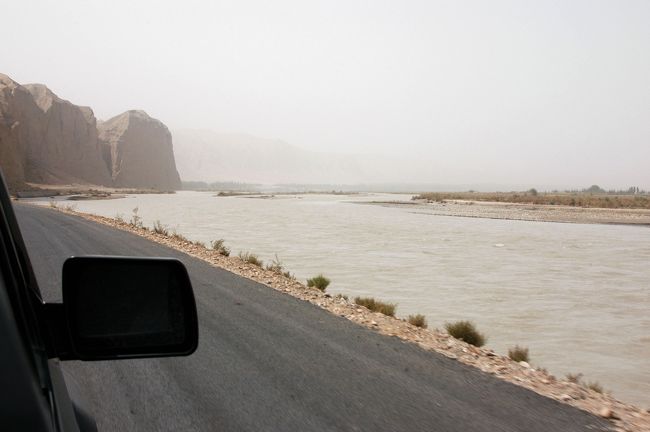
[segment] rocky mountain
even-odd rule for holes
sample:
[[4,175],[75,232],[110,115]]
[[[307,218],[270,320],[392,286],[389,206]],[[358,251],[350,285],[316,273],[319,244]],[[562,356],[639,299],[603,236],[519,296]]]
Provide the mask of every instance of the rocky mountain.
[[10,187],[15,190],[24,187],[26,182],[41,184],[78,184],[123,187],[167,189],[180,189],[180,180],[175,167],[170,133],[164,125],[141,111],[129,111],[99,125],[90,107],[78,106],[60,98],[43,84],[20,85],[5,75],[0,74],[0,166]]
[[144,111],[131,110],[110,119],[98,125],[100,139],[103,147],[104,159],[111,168],[113,184],[118,187],[127,187],[150,188],[161,190],[172,190],[180,188],[181,182],[175,163],[171,135],[167,127],[161,122],[148,116]]

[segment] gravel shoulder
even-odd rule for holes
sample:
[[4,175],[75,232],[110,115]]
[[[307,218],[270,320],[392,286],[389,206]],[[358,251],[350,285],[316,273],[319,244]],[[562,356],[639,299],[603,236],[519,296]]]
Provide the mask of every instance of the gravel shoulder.
[[[650,412],[617,400],[611,395],[598,393],[579,384],[555,377],[542,368],[536,368],[524,362],[518,363],[489,349],[474,347],[454,338],[440,330],[418,328],[401,319],[386,316],[369,310],[339,296],[333,297],[292,279],[245,262],[237,257],[226,257],[199,244],[174,237],[156,233],[144,228],[135,227],[125,222],[95,215],[85,214],[58,208],[59,211],[135,234],[157,243],[164,245],[204,261],[213,266],[223,269],[314,305],[376,332],[412,343],[427,351],[434,351],[463,364],[471,366],[500,379],[533,391],[541,395],[609,420],[617,431],[650,431]],[[469,208],[471,212],[479,205],[455,203],[456,208]],[[428,204],[409,204],[414,207],[431,206]],[[392,203],[381,203],[381,205],[404,205]],[[508,212],[513,209],[500,210]],[[470,217],[487,217],[476,215]],[[498,206],[482,206],[492,208]]]

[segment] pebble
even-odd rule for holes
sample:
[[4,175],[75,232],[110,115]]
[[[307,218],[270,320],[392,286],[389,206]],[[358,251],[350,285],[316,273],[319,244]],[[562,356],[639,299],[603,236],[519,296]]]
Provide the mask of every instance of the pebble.
[[530,364],[528,362],[524,361],[520,361],[519,364],[524,367],[526,368],[530,368]]
[[563,394],[559,396],[560,400],[564,401],[568,401],[572,399],[568,394]]

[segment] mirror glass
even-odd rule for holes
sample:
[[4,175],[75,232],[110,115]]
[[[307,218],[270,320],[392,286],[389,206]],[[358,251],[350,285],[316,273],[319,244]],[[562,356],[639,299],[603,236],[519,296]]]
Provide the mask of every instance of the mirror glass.
[[65,262],[63,272],[63,301],[73,349],[78,358],[85,359],[119,358],[176,355],[187,355],[195,350],[198,340],[196,309],[190,281],[184,266],[180,261],[174,259],[154,258],[94,257],[72,257]]

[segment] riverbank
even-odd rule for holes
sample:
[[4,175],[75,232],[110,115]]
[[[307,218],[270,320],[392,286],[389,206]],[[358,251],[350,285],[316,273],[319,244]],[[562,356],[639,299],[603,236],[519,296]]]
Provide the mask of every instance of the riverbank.
[[389,207],[398,207],[407,208],[413,212],[442,216],[531,221],[565,223],[592,224],[618,224],[623,225],[650,226],[650,209],[604,208],[587,208],[557,205],[531,204],[458,200],[431,201],[422,199],[409,201],[385,201],[359,202],[359,204],[379,205]]
[[606,394],[601,394],[575,383],[553,377],[544,370],[515,362],[488,349],[477,348],[452,338],[444,332],[415,327],[402,320],[371,312],[342,297],[333,297],[304,285],[294,280],[245,262],[236,257],[225,257],[196,243],[185,240],[180,237],[160,234],[110,218],[72,212],[58,209],[67,213],[133,233],[181,251],[239,275],[256,281],[277,290],[317,305],[322,308],[386,335],[398,337],[403,340],[418,344],[422,348],[435,351],[513,383],[530,389],[540,394],[611,419],[619,430],[631,431],[642,430],[650,430],[650,414],[638,408],[625,404]]
[[57,185],[49,184],[45,184],[27,183],[25,188],[12,192],[12,195],[19,199],[24,198],[39,198],[56,197],[74,201],[83,200],[115,199],[124,197],[129,194],[164,194],[175,193],[175,191],[162,191],[151,189],[123,188],[118,188],[94,185],[76,184]]

